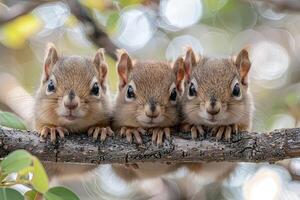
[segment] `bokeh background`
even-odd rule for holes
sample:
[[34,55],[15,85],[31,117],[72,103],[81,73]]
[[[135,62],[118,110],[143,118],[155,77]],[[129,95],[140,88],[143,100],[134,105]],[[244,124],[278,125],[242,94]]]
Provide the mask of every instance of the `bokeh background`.
[[[300,2],[296,0],[272,0],[268,1],[258,0],[160,0],[79,0],[80,6],[86,10],[98,28],[108,34],[108,39],[119,48],[124,48],[136,59],[152,59],[172,61],[179,56],[184,54],[184,47],[190,46],[198,53],[208,56],[220,57],[236,55],[241,48],[248,46],[250,49],[250,58],[252,62],[251,75],[251,90],[255,99],[255,113],[253,130],[261,132],[281,128],[290,128],[299,126],[300,115]],[[92,56],[98,47],[96,43],[89,37],[92,27],[73,15],[67,1],[42,1],[31,11],[6,22],[1,19],[9,17],[8,13],[18,6],[21,7],[31,1],[0,0],[0,68],[0,72],[7,72],[15,76],[28,91],[33,94],[38,84],[43,64],[44,52],[47,42],[53,42],[61,53],[65,55],[75,54],[87,56]],[[213,199],[300,199],[300,185],[298,181],[300,174],[300,160],[295,159],[285,163],[285,168],[279,165],[257,164],[249,164],[241,163],[235,174],[218,189],[219,197],[209,197]],[[114,59],[107,54],[107,59],[109,63],[109,83],[113,94],[117,89],[117,77]],[[0,111],[9,110],[6,106],[0,104]],[[108,189],[116,194],[122,192]]]

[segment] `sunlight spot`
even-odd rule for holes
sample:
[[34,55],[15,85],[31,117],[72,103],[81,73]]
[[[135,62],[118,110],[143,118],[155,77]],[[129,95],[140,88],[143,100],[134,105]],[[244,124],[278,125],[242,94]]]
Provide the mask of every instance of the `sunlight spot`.
[[287,71],[289,64],[289,56],[286,50],[280,45],[276,43],[272,42],[260,42],[253,46],[253,48],[251,51],[250,55],[250,59],[252,63],[252,78],[260,80],[271,80],[279,78]]
[[171,60],[173,61],[179,56],[185,55],[186,47],[192,47],[195,53],[201,53],[202,55],[203,49],[203,48],[199,41],[196,38],[189,35],[184,35],[176,37],[169,43],[169,44],[166,50],[166,56],[167,60]]
[[147,11],[140,8],[141,9],[130,9],[126,11],[121,15],[119,35],[117,37],[118,42],[120,42],[122,47],[123,46],[124,46],[132,50],[134,50],[143,47],[152,37],[155,32],[155,30],[145,13]]
[[198,0],[165,0],[161,2],[161,14],[165,19],[165,20],[169,25],[174,26],[180,28],[184,28],[194,24],[198,22],[202,15],[202,2]]
[[280,178],[278,174],[270,170],[266,169],[260,169],[250,180],[246,182],[243,188],[243,192],[244,194],[245,200],[273,200],[278,199],[281,190],[280,188],[282,184]]

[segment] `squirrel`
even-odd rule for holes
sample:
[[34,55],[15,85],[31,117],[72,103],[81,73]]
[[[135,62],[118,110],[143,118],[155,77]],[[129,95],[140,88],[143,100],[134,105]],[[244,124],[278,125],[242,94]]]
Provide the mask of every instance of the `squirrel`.
[[183,58],[178,58],[174,64],[173,69],[169,63],[153,61],[138,61],[134,63],[125,51],[121,51],[119,60],[117,65],[117,69],[119,77],[119,92],[116,99],[113,124],[114,128],[119,129],[122,136],[126,136],[128,142],[132,143],[132,135],[140,145],[142,141],[140,134],[144,134],[146,130],[152,132],[152,141],[158,145],[162,144],[164,135],[166,138],[170,137],[171,127],[174,127],[179,121],[178,105],[183,89],[182,85],[184,76],[183,62]]
[[[254,109],[252,96],[249,90],[249,80],[248,76],[251,65],[248,49],[242,49],[239,53],[236,58],[212,58],[196,56],[192,49],[188,48],[184,59],[185,79],[185,90],[181,102],[183,118],[182,127],[183,131],[190,131],[193,139],[197,138],[199,135],[203,135],[206,131],[210,130],[217,140],[224,138],[229,141],[232,134],[242,131],[250,131],[252,124],[252,117]],[[185,165],[189,170],[203,176],[207,175],[214,180],[225,180],[235,168],[236,164],[228,162],[217,163],[213,162],[211,163],[190,163]]]
[[37,130],[44,139],[50,134],[51,141],[55,142],[58,134],[63,139],[65,134],[71,133],[88,131],[88,134],[92,136],[94,140],[99,138],[104,141],[106,137],[114,134],[110,127],[111,111],[111,105],[106,79],[108,68],[104,58],[104,50],[99,48],[93,59],[79,56],[59,56],[55,47],[53,44],[49,44],[44,63],[43,71],[40,86],[35,96],[33,116],[33,129]]
[[254,109],[252,96],[248,88],[248,75],[251,65],[249,58],[249,54],[247,49],[241,50],[235,60],[234,59],[226,58],[219,59],[196,56],[191,48],[189,48],[186,53],[184,64],[186,81],[185,79],[185,91],[182,100],[182,110],[184,118],[184,124],[183,129],[191,131],[191,135],[194,140],[199,135],[204,135],[206,127],[211,128],[212,133],[216,135],[216,139],[219,140],[224,136],[225,140],[230,140],[232,134],[237,133],[240,131],[250,131],[252,124],[252,117]]
[[[179,118],[178,106],[183,90],[184,69],[183,67],[184,61],[182,57],[178,58],[172,66],[166,62],[152,61],[139,61],[133,62],[126,51],[121,50],[119,53],[119,59],[117,65],[117,69],[119,77],[119,91],[116,98],[114,114],[113,115],[113,126],[115,130],[119,130],[121,136],[126,137],[127,141],[131,143],[135,139],[138,144],[142,144],[142,139],[140,134],[147,132],[152,133],[152,140],[153,144],[162,145],[164,137],[170,138],[171,128],[177,125]],[[157,177],[163,174],[173,171],[177,168],[177,164],[154,163],[145,163],[141,164],[131,164],[127,168],[123,165],[114,164],[112,166],[115,172],[121,177],[128,181],[139,179]]]
[[[46,53],[40,85],[34,97],[22,88],[15,78],[10,75],[3,73],[0,74],[1,85],[0,90],[2,93],[0,100],[13,109],[25,121],[28,129],[32,129],[37,131],[43,140],[50,134],[50,140],[55,143],[57,134],[63,139],[66,133],[87,132],[95,140],[99,138],[104,141],[107,136],[111,136],[114,134],[110,127],[112,113],[112,109],[109,90],[106,80],[108,69],[104,56],[104,49],[99,49],[92,58],[77,56],[59,56],[55,47],[53,44],[49,44]],[[97,166],[91,165],[68,165],[64,163],[44,163],[49,176],[79,174],[93,169]]]

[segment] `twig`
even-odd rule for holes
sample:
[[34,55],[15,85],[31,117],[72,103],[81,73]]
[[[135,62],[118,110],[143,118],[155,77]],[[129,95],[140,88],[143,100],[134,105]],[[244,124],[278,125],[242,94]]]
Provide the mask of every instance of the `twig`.
[[[281,11],[285,10],[288,11],[292,11],[299,12],[300,10],[300,1],[298,0],[256,0],[259,1],[264,2],[268,3],[268,4],[273,6],[276,10]],[[252,1],[254,0],[250,0]]]
[[92,41],[99,47],[105,48],[106,52],[115,60],[117,60],[116,52],[117,48],[115,44],[109,39],[107,34],[103,31],[95,21],[86,8],[82,7],[78,1],[79,0],[66,0],[66,2],[69,6],[72,14],[80,21],[82,22],[85,27],[85,30],[87,35],[90,39]]
[[9,153],[17,149],[26,149],[43,161],[78,163],[125,163],[148,162],[196,162],[201,161],[206,162],[219,161],[242,162],[274,162],[285,159],[290,158],[300,157],[300,128],[275,130],[275,131],[264,133],[249,133],[245,132],[237,134],[233,136],[231,142],[222,141],[216,142],[214,137],[206,136],[196,140],[191,140],[189,134],[180,133],[174,134],[170,140],[166,140],[161,148],[152,145],[151,136],[143,136],[143,140],[144,144],[140,146],[135,144],[128,144],[124,138],[117,137],[113,138],[109,138],[104,143],[98,142],[94,142],[84,134],[72,135],[66,138],[64,142],[61,142],[54,145],[49,142],[42,143],[36,133],[27,131],[23,131],[0,128],[0,157],[4,157]]
[[[117,46],[111,41],[106,33],[101,29],[97,23],[90,14],[87,9],[80,4],[77,0],[65,0],[66,3],[70,8],[71,13],[85,26],[85,30],[88,37],[97,47],[105,48],[106,52],[115,60],[117,60],[116,52]],[[36,0],[28,1],[16,4],[11,7],[8,11],[0,13],[0,26],[30,12],[35,8],[40,5],[44,3],[51,2],[55,2],[55,0],[51,1],[52,0],[42,0],[40,1]]]
[[36,1],[33,1],[29,2],[25,2],[16,4],[9,8],[6,12],[4,11],[3,10],[0,14],[0,25],[2,25],[15,19],[19,17],[29,13],[30,12],[39,5],[40,5],[40,2]]

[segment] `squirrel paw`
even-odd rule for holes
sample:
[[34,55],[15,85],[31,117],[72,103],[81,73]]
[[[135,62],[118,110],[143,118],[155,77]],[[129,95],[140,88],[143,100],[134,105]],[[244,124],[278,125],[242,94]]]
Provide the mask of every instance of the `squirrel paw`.
[[100,136],[100,140],[103,141],[105,140],[107,136],[113,136],[114,134],[114,133],[110,127],[103,127],[95,126],[90,128],[89,128],[88,132],[88,136],[92,136],[94,142],[95,141],[98,139],[99,135]]
[[216,139],[217,141],[221,139],[224,134],[224,136],[225,140],[230,141],[231,137],[231,135],[238,132],[238,125],[234,124],[235,125],[222,126],[214,127],[212,130],[212,134],[215,135],[216,135]]
[[170,128],[155,128],[151,129],[152,131],[152,140],[153,144],[162,145],[163,141],[163,136],[165,135],[166,138],[169,139],[171,134],[171,132]]
[[201,125],[196,125],[186,124],[182,126],[182,130],[186,132],[190,131],[191,133],[192,139],[196,139],[199,136],[203,136],[205,132],[203,126]]
[[145,134],[146,132],[147,131],[141,128],[134,128],[122,127],[120,131],[120,135],[123,137],[127,136],[126,137],[126,138],[129,143],[132,143],[132,137],[133,135],[136,140],[138,144],[142,144],[142,139],[140,135],[141,134]]
[[43,139],[47,138],[47,137],[50,133],[50,139],[52,143],[56,142],[56,135],[58,134],[62,140],[63,139],[64,139],[65,134],[68,135],[69,133],[67,129],[66,128],[58,127],[43,127],[40,133],[39,134]]

